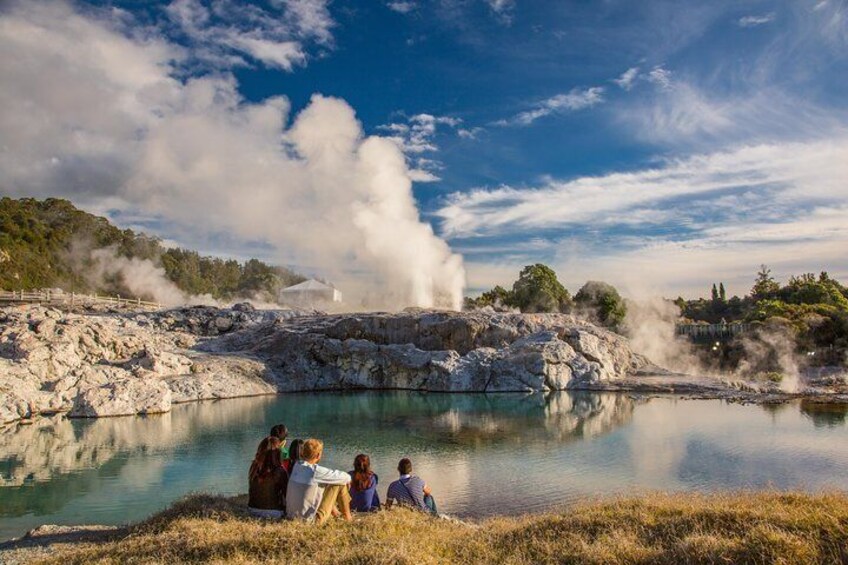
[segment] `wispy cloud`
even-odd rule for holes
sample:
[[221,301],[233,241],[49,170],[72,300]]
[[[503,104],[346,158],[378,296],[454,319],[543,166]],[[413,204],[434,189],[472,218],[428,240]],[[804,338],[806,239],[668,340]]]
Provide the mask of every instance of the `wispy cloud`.
[[623,89],[628,91],[632,88],[633,84],[637,77],[639,73],[639,67],[632,67],[627,70],[618,78],[613,80],[613,82]]
[[406,155],[412,166],[411,177],[418,182],[433,182],[441,180],[437,173],[442,167],[439,161],[423,157],[422,154],[437,152],[438,148],[435,139],[439,126],[445,126],[452,129],[457,129],[458,135],[464,136],[462,132],[470,132],[478,128],[467,130],[458,129],[463,120],[449,116],[437,116],[425,113],[421,113],[408,117],[404,122],[396,122],[379,126],[378,129],[386,133],[386,137],[395,143]]
[[192,59],[219,69],[247,65],[252,59],[268,67],[290,71],[296,66],[303,66],[307,60],[307,45],[329,46],[333,39],[331,31],[335,24],[329,13],[326,0],[277,0],[265,8],[251,4],[247,5],[228,0],[218,0],[214,2],[204,2],[200,0],[174,0],[165,9],[167,16],[185,40]]
[[663,88],[670,88],[672,81],[672,72],[661,66],[655,66],[648,74],[648,80],[653,83],[658,85]]
[[[436,214],[441,219],[443,231],[453,237],[485,236],[523,233],[529,230],[540,230],[605,222],[611,215],[652,210],[672,210],[677,219],[689,218],[694,223],[699,208],[692,203],[712,207],[712,202],[698,199],[753,192],[759,194],[770,193],[767,200],[757,199],[747,204],[749,213],[761,202],[786,204],[788,211],[806,209],[816,203],[834,203],[848,207],[848,186],[840,180],[848,177],[848,136],[834,140],[805,143],[790,143],[745,147],[732,151],[693,156],[685,159],[670,161],[659,167],[635,172],[611,174],[599,177],[585,177],[563,182],[553,181],[541,187],[527,188],[502,187],[490,190],[482,189],[453,194]],[[646,224],[658,223],[648,215],[641,220]]]
[[486,0],[486,1],[494,15],[503,23],[506,25],[510,25],[513,20],[513,16],[516,3],[515,0]]
[[604,101],[603,94],[605,89],[601,87],[591,87],[584,89],[574,89],[569,92],[553,96],[538,103],[531,109],[520,113],[512,118],[495,122],[495,125],[506,126],[512,125],[527,126],[539,119],[554,114],[585,109],[599,104]]
[[770,13],[759,15],[750,15],[742,17],[737,20],[737,25],[744,28],[756,27],[773,22],[776,17],[776,12],[770,12]]
[[485,131],[483,127],[473,127],[469,128],[457,128],[457,134],[460,138],[467,139],[477,139],[480,134]]
[[[841,179],[848,178],[848,135],[818,141],[761,145],[667,161],[652,169],[551,182],[537,187],[504,187],[453,194],[436,214],[442,221],[442,231],[468,253],[469,280],[481,285],[509,282],[502,279],[484,280],[487,273],[493,276],[513,272],[525,262],[547,260],[562,270],[573,284],[589,278],[607,278],[615,283],[638,284],[670,292],[684,292],[712,276],[747,284],[756,266],[763,261],[785,270],[810,269],[809,264],[846,270],[844,252],[848,245],[848,186]],[[525,249],[509,245],[531,238],[546,244]],[[492,256],[486,249],[503,250]]]
[[395,0],[387,3],[387,7],[393,11],[403,14],[409,13],[417,8],[416,2],[411,0]]

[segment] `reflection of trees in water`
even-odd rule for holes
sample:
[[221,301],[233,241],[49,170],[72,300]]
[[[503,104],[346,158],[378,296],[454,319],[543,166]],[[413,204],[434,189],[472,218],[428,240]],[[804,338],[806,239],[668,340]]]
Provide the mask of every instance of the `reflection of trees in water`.
[[807,400],[800,401],[800,409],[801,413],[812,421],[815,427],[837,427],[845,424],[848,413],[848,404],[844,403],[826,403]]
[[411,450],[428,447],[435,443],[464,446],[502,441],[536,440],[540,439],[561,441],[570,438],[590,437],[607,431],[628,421],[632,415],[634,401],[623,395],[568,392],[525,394],[448,394],[391,392],[381,393],[288,395],[287,401],[296,406],[285,420],[294,436],[332,437],[340,445],[363,444],[388,446],[405,445]]
[[628,423],[632,419],[635,403],[633,399],[625,395],[619,394],[563,393],[557,393],[549,396],[549,401],[546,407],[546,427],[558,440],[591,438],[607,433],[616,428]]
[[58,416],[37,419],[33,424],[13,426],[0,430],[0,469],[2,473],[1,486],[14,486],[47,480],[56,475],[100,467],[119,453],[142,449],[146,451],[170,450],[175,446],[202,435],[205,430],[219,430],[223,428],[234,428],[255,422],[263,407],[274,401],[273,397],[252,397],[233,402],[228,401],[197,403],[176,407],[173,412],[148,416],[76,420]]
[[489,443],[501,441],[516,442],[549,441],[560,442],[597,436],[628,422],[632,416],[634,401],[625,396],[616,394],[602,394],[567,392],[556,392],[547,394],[538,393],[522,396],[494,397],[488,410],[462,409],[452,408],[431,421],[435,431],[449,432],[454,441],[462,445]]

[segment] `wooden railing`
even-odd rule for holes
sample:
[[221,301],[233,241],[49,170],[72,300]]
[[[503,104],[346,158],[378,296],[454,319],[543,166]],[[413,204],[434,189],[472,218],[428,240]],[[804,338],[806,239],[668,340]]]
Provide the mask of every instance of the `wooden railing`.
[[118,295],[106,295],[69,293],[62,291],[46,289],[33,291],[6,291],[0,290],[0,304],[38,304],[72,306],[77,305],[98,304],[129,307],[161,309],[162,305],[156,302],[143,301],[139,299],[122,297]]
[[730,338],[750,330],[752,325],[746,323],[734,322],[733,323],[715,324],[676,324],[676,331],[677,335],[687,336],[693,340],[704,339],[713,339]]

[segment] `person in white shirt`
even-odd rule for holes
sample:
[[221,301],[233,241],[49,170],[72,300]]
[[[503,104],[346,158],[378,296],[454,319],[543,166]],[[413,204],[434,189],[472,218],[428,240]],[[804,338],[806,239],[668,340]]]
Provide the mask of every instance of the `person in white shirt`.
[[323,441],[313,438],[305,440],[300,449],[300,459],[293,467],[289,479],[286,500],[286,514],[289,519],[303,519],[322,524],[337,510],[345,520],[351,521],[349,485],[351,478],[347,472],[329,469],[318,465],[323,451]]

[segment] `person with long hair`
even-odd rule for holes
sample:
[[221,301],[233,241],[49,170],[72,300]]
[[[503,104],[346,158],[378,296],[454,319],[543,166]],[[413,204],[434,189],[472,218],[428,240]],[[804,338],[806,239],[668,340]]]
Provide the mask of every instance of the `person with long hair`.
[[368,455],[362,454],[358,454],[354,461],[354,469],[350,472],[351,478],[350,488],[351,502],[351,509],[358,512],[368,512],[380,510],[380,500],[377,492],[378,476],[370,469],[370,459]]
[[295,464],[300,458],[301,447],[303,444],[303,440],[299,439],[295,439],[290,444],[288,452],[288,458],[284,459],[282,463],[284,469],[290,474]]
[[273,436],[268,436],[261,441],[249,469],[249,499],[248,504],[249,510],[253,515],[265,518],[279,519],[285,516],[288,474],[282,465],[280,448],[281,444],[280,440]]

